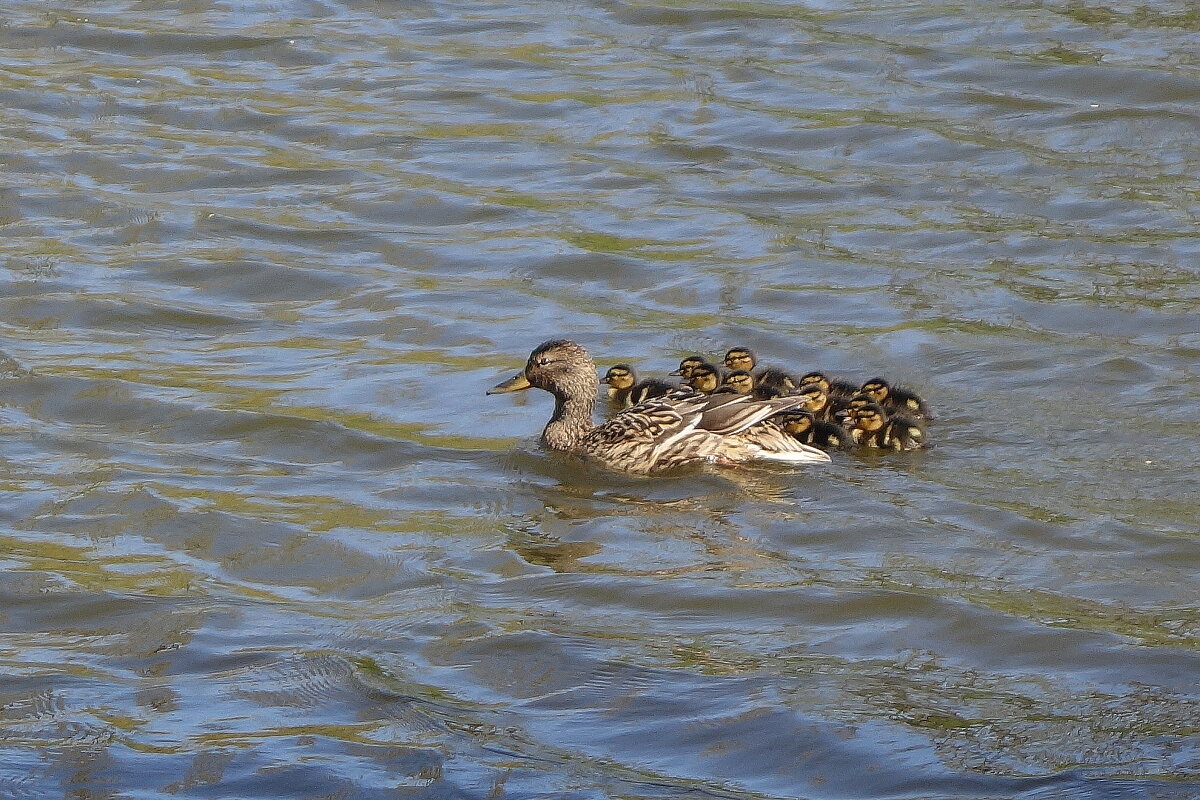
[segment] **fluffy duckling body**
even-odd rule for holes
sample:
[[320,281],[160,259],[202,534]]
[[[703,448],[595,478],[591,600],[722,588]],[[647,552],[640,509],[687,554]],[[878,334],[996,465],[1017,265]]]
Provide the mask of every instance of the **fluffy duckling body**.
[[756,377],[755,395],[763,399],[767,399],[789,395],[795,392],[799,387],[799,382],[793,376],[782,370],[771,367],[762,370]]
[[806,411],[792,411],[779,415],[777,422],[785,431],[803,443],[813,445],[825,450],[843,450],[851,444],[851,439],[848,431],[840,426],[833,423],[815,420],[812,414]]
[[611,468],[641,475],[705,463],[732,464],[755,460],[771,460],[798,463],[830,461],[827,453],[795,440],[768,418],[797,406],[793,397],[761,402],[747,395],[725,393],[711,397],[680,390],[620,412],[598,427],[592,418],[599,382],[594,363],[584,348],[568,340],[550,340],[535,348],[521,373],[491,389],[488,394],[512,392],[533,387],[545,390],[555,397],[555,409],[543,432],[542,441],[550,449],[586,455]]
[[913,450],[923,448],[928,444],[925,432],[918,422],[902,415],[889,417],[881,405],[872,402],[846,411],[849,428],[848,433],[855,444],[864,447],[896,451]]
[[874,401],[882,406],[888,413],[899,413],[921,419],[929,420],[935,418],[927,403],[918,395],[910,390],[889,384],[887,380],[877,377],[869,380],[861,386],[860,391],[871,396]]
[[668,382],[657,379],[646,379],[636,384],[631,390],[627,402],[627,406],[638,405],[648,400],[665,396],[678,389]]

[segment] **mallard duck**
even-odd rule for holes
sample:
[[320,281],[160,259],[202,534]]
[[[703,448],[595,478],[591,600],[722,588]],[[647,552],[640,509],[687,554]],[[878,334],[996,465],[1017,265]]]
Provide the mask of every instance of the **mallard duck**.
[[702,394],[710,394],[716,391],[721,383],[721,376],[717,368],[711,364],[704,362],[692,369],[689,377],[684,381],[685,385]]
[[851,441],[848,431],[840,426],[829,422],[817,421],[809,411],[789,411],[778,416],[775,420],[785,431],[801,442],[819,447],[826,450],[843,449],[849,445]]
[[921,419],[934,419],[933,414],[925,401],[912,391],[901,387],[890,385],[888,381],[882,378],[877,377],[869,380],[862,385],[860,391],[870,396],[887,411],[891,413],[899,412]]
[[650,398],[667,394],[677,388],[664,381],[655,379],[648,379],[638,382],[636,372],[628,364],[616,364],[608,370],[601,382],[608,385],[607,394],[614,404],[623,407],[629,407]]
[[756,360],[752,351],[744,347],[734,347],[727,351],[724,357],[723,363],[726,368],[731,371],[744,371],[748,373],[754,369],[756,364]]
[[801,387],[816,382],[830,398],[849,397],[858,392],[860,387],[847,380],[830,378],[824,372],[814,371],[805,374],[798,380]]
[[592,415],[599,382],[594,363],[584,348],[569,340],[550,340],[535,348],[521,373],[491,389],[488,394],[506,393],[534,387],[555,395],[554,411],[542,434],[542,442],[551,449],[589,456],[612,468],[642,475],[706,463],[733,464],[757,459],[801,463],[830,461],[828,454],[795,440],[768,418],[792,408],[799,402],[791,397],[761,402],[746,395],[726,393],[711,397],[680,390],[621,411],[599,426],[593,424]]
[[873,402],[844,411],[848,420],[850,437],[857,444],[861,446],[895,451],[919,449],[927,445],[925,430],[915,420],[899,415],[889,417],[885,410],[877,403]]
[[755,380],[749,371],[742,370],[737,370],[726,374],[720,386],[726,387],[739,394],[753,394],[755,387]]
[[680,376],[683,382],[687,381],[697,367],[706,366],[711,366],[704,358],[698,355],[690,355],[681,360],[678,369],[669,373],[672,376]]

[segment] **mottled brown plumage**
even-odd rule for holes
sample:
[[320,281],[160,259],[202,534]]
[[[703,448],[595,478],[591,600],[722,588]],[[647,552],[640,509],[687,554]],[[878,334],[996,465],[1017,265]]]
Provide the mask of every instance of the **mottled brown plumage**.
[[762,459],[797,463],[829,461],[828,455],[789,436],[768,418],[799,404],[795,397],[764,401],[729,392],[707,397],[686,389],[648,400],[619,413],[598,427],[593,424],[592,413],[599,383],[593,361],[581,346],[568,340],[551,340],[534,349],[523,372],[490,390],[489,395],[535,387],[555,395],[555,411],[543,432],[542,441],[551,449],[585,454],[613,468],[637,474],[647,474],[703,463],[734,463]]

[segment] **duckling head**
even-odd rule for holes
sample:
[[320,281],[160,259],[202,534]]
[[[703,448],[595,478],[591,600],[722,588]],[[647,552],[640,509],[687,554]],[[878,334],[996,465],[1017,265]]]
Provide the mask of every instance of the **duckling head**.
[[823,411],[827,405],[829,401],[828,395],[819,383],[810,383],[806,384],[802,384],[794,395],[802,399],[801,408],[812,413],[819,413]]
[[860,388],[860,392],[870,396],[877,403],[881,403],[885,401],[890,391],[890,385],[884,378],[876,377],[865,382]]
[[733,371],[743,371],[748,372],[754,369],[756,362],[754,355],[748,348],[742,347],[733,347],[725,355],[723,363],[726,368]]
[[636,373],[628,364],[616,364],[607,371],[601,382],[608,385],[607,393],[611,397],[615,397],[621,392],[631,389],[636,384]]
[[865,392],[859,392],[851,397],[846,401],[845,408],[846,411],[852,411],[877,402],[873,396]]
[[881,429],[887,422],[887,416],[881,406],[872,402],[856,408],[848,409],[847,416],[851,427],[868,433]]
[[735,392],[739,394],[749,394],[753,392],[755,384],[753,376],[748,372],[744,370],[737,370],[726,375],[721,386],[730,388]]
[[703,363],[693,368],[690,378],[685,382],[696,391],[705,394],[710,394],[717,390],[720,383],[720,374],[712,364]]
[[804,374],[799,380],[799,386],[802,388],[808,385],[813,384],[817,385],[824,393],[828,394],[831,385],[828,376],[818,370]]
[[702,357],[697,355],[690,355],[681,360],[678,369],[669,373],[669,375],[676,376],[681,376],[686,383],[691,377],[696,368],[707,364],[706,360]]
[[777,423],[789,434],[795,437],[799,437],[806,433],[813,427],[814,419],[813,415],[806,411],[793,411],[779,415],[774,418]]

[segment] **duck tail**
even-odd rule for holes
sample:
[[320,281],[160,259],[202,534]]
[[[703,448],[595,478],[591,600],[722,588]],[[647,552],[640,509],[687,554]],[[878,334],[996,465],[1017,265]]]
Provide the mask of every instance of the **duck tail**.
[[789,463],[823,463],[832,461],[829,454],[817,448],[799,443],[796,443],[797,450],[776,451],[763,449],[754,456],[759,460],[775,461]]

